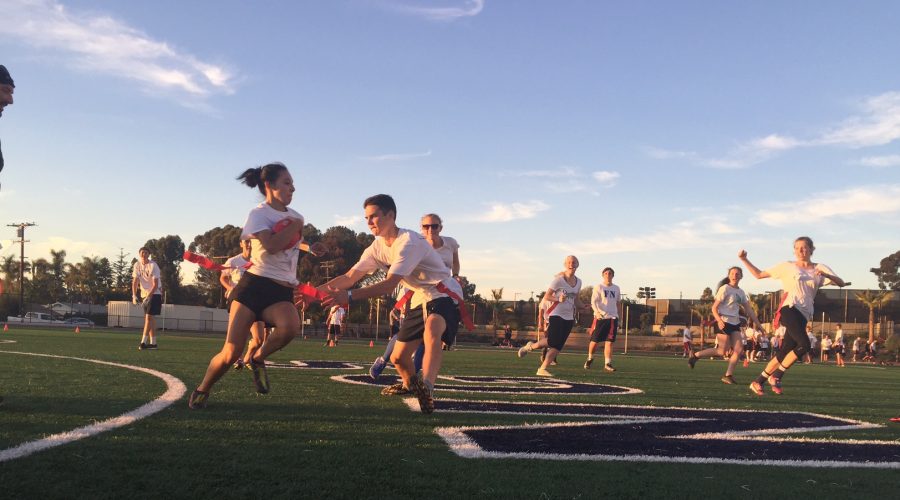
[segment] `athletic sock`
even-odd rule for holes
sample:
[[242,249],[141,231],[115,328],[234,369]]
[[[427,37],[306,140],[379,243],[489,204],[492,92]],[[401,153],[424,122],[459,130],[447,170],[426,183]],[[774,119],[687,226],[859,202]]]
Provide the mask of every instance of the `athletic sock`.
[[779,368],[775,370],[774,370],[772,374],[773,377],[777,379],[781,379],[784,373],[784,370],[780,368]]
[[765,384],[768,379],[772,374],[767,372],[764,369],[758,377],[757,376],[756,382],[760,384],[761,385]]
[[611,358],[605,358],[605,364],[607,365],[611,364]]

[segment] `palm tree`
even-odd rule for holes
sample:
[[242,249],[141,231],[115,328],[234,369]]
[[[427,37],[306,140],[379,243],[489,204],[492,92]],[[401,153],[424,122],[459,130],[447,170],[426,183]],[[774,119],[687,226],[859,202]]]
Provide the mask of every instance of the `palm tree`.
[[865,290],[867,291],[855,293],[856,299],[865,305],[869,308],[869,332],[868,341],[871,343],[874,339],[875,311],[876,308],[886,305],[891,299],[893,291],[879,291]]
[[502,298],[503,292],[503,288],[497,289],[491,289],[492,299],[491,303],[493,311],[493,324],[495,329],[499,327],[499,318],[500,302]]
[[691,306],[691,312],[701,320],[701,335],[700,344],[702,350],[705,340],[705,336],[708,326],[707,326],[712,317],[712,303],[699,303]]

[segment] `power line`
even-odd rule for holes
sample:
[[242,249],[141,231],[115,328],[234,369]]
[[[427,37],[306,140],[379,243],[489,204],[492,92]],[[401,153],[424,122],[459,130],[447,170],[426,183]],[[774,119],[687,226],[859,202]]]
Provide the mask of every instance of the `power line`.
[[32,222],[24,222],[20,223],[9,224],[6,226],[18,228],[17,233],[18,241],[12,241],[20,243],[20,257],[19,276],[20,314],[22,322],[24,322],[25,315],[24,306],[24,274],[25,262],[24,249],[25,243],[29,241],[25,239],[25,231],[26,227],[36,226],[36,224]]

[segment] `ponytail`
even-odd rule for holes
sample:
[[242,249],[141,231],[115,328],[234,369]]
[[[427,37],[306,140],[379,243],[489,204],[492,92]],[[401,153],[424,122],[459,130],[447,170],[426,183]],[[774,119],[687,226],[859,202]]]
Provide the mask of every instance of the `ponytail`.
[[278,178],[282,171],[286,171],[287,167],[283,163],[277,162],[258,167],[248,169],[236,178],[251,188],[257,187],[261,194],[266,195],[266,190],[265,183],[274,184]]

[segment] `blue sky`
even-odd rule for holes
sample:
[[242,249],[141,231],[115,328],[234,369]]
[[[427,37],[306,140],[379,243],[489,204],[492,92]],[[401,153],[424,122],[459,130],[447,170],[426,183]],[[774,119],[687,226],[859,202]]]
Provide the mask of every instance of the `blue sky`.
[[[598,283],[603,266],[616,268],[616,282],[632,297],[640,286],[656,286],[659,296],[693,298],[722,278],[742,247],[762,269],[792,258],[792,239],[807,234],[817,242],[814,260],[828,264],[855,288],[877,286],[869,269],[900,246],[900,68],[892,62],[900,41],[897,2],[686,2],[337,0],[322,2],[0,0],[0,60],[16,79],[16,102],[0,117],[0,136],[7,165],[0,179],[0,223],[36,221],[29,233],[28,257],[48,257],[50,248],[67,250],[70,262],[86,255],[113,257],[122,248],[132,256],[145,240],[175,233],[187,242],[212,227],[241,223],[261,197],[233,179],[246,168],[276,160],[288,164],[299,190],[292,205],[320,230],[339,223],[364,232],[361,201],[374,193],[391,193],[398,202],[400,226],[417,228],[420,215],[433,211],[444,217],[444,234],[459,239],[462,270],[485,296],[500,286],[511,300],[545,289],[568,253],[579,257],[585,283]],[[16,252],[13,228],[0,228],[1,256]],[[778,283],[747,278],[742,285],[750,292],[775,290]]]

